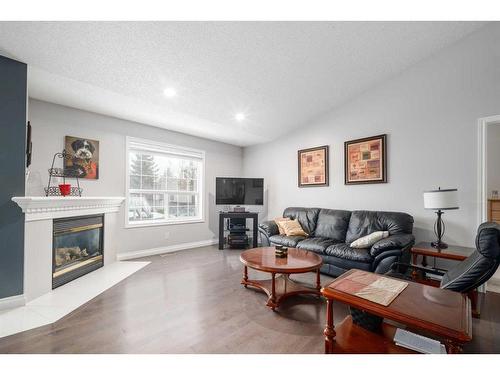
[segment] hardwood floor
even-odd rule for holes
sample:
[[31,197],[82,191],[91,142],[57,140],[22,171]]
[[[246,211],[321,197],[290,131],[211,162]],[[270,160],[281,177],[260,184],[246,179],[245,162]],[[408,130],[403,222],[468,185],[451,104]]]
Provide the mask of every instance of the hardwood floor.
[[[262,293],[240,285],[243,267],[239,260],[240,250],[219,250],[214,246],[145,258],[152,263],[81,307],[56,323],[0,339],[0,353],[323,353],[323,332],[326,309],[325,302],[313,296],[291,297],[274,314],[266,305],[266,296]],[[500,353],[500,295],[488,292],[480,320],[474,319],[473,342],[465,348],[466,352]],[[347,307],[336,303],[334,310],[336,323],[341,321],[347,313]],[[295,278],[313,283],[316,275],[309,273]],[[249,270],[251,277],[268,275]],[[333,279],[322,274],[322,285]]]

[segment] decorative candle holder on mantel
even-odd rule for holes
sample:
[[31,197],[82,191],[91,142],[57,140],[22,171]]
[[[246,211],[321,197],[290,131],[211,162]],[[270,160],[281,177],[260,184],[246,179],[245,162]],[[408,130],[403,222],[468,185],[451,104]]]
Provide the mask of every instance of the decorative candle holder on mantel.
[[[58,168],[54,167],[55,162],[56,158],[62,159],[64,166],[64,160],[72,158],[64,149],[63,151],[54,154],[52,163],[51,167],[48,171],[49,175],[49,179],[48,184],[46,188],[44,188],[46,196],[80,196],[81,198],[82,192],[79,183],[79,178],[76,174],[69,173],[62,168]],[[62,186],[51,186],[53,176],[54,177],[63,178],[63,182]],[[68,187],[66,183],[66,178],[72,178],[76,179],[77,187]]]

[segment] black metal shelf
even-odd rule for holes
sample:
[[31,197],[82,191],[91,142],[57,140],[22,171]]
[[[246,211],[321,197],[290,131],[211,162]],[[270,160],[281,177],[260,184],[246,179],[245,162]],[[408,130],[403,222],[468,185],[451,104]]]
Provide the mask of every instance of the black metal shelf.
[[66,178],[72,178],[76,179],[77,187],[71,187],[70,191],[69,196],[81,196],[83,189],[80,188],[79,181],[79,177],[71,173],[65,172],[64,168],[55,168],[54,165],[56,158],[63,159],[63,166],[64,164],[64,160],[71,159],[71,155],[70,155],[64,150],[54,154],[52,163],[51,168],[48,169],[49,177],[48,185],[44,190],[46,196],[62,196],[62,195],[58,186],[51,186],[52,178],[55,177],[63,178],[63,183],[65,183]]
[[[44,189],[46,196],[62,196],[62,195],[58,186],[51,186],[49,187]],[[81,196],[81,194],[83,190],[81,188],[77,187],[71,187],[70,193],[69,196]]]
[[69,178],[75,178],[75,179],[79,178],[79,177],[73,174],[65,172],[64,169],[60,168],[49,168],[48,171],[50,176],[54,177]]
[[251,246],[257,247],[258,241],[258,212],[229,212],[219,211],[219,249],[222,250],[226,241],[226,237],[224,234],[229,231],[225,225],[225,219],[238,218],[253,219],[253,224],[251,228],[249,228],[251,233]]

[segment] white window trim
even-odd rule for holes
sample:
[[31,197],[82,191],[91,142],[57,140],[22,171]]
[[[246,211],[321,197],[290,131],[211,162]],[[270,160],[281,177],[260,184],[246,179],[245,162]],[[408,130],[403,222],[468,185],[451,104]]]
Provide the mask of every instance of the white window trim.
[[[182,224],[205,223],[205,209],[204,205],[205,201],[205,151],[202,150],[175,145],[144,139],[126,136],[125,179],[125,188],[126,192],[124,222],[125,220],[125,228],[129,229],[134,228],[139,228],[159,226],[176,225]],[[199,197],[200,201],[199,205],[200,209],[200,217],[189,219],[175,219],[155,220],[154,222],[142,221],[138,221],[131,224],[128,219],[129,205],[130,177],[129,165],[130,145],[131,142],[141,143],[146,146],[150,145],[151,147],[169,148],[177,151],[180,153],[183,151],[187,153],[196,153],[201,155],[202,170],[199,189],[200,189]]]

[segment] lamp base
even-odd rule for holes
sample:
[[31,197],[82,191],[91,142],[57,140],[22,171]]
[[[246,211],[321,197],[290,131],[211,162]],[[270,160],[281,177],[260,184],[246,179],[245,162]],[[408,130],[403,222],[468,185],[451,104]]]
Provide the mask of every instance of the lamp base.
[[448,244],[445,243],[441,241],[436,241],[431,243],[431,246],[437,249],[444,249],[448,248]]

